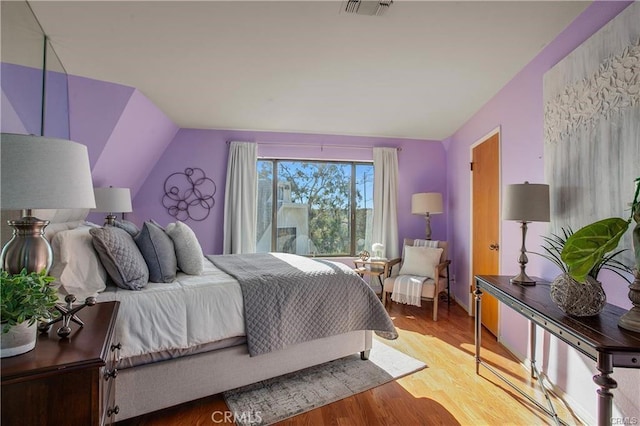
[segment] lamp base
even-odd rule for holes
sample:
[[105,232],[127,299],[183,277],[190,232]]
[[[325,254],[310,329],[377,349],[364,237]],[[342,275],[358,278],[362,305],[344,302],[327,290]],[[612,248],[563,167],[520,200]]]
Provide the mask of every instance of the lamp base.
[[48,272],[52,264],[53,256],[52,249],[49,242],[44,235],[44,229],[49,223],[49,221],[36,218],[32,216],[25,216],[20,219],[8,221],[8,223],[13,229],[13,235],[9,242],[4,246],[0,255],[0,262],[4,270],[11,274],[19,274],[24,268],[29,272],[40,272],[44,269]]
[[117,216],[113,214],[110,214],[105,217],[104,227],[105,226],[115,226],[115,221],[116,223]]
[[520,273],[514,277],[509,280],[513,284],[518,284],[524,286],[532,286],[536,284],[536,281],[527,275],[525,271],[526,265],[528,261],[525,244],[527,229],[527,221],[521,221],[522,239],[521,253],[518,260],[520,265]]
[[521,272],[521,273],[516,276],[515,276],[510,279],[510,283],[525,286],[532,286],[536,285],[536,280],[533,279],[523,272]]
[[426,225],[425,228],[425,239],[427,240],[431,240],[431,233],[430,217],[430,213],[428,212],[426,213],[425,214]]

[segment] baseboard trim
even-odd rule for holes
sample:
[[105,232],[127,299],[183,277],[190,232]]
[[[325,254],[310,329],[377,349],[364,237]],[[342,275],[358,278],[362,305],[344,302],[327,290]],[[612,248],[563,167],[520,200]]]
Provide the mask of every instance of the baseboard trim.
[[[588,425],[597,423],[596,419],[591,416],[579,402],[573,398],[549,379],[545,372],[540,372],[547,391],[555,395],[558,400],[562,401],[569,411],[583,423]],[[518,360],[522,368],[529,372],[531,369],[531,360],[527,357],[518,356],[517,352],[511,347],[503,341],[499,340],[499,343],[506,348],[508,352]]]
[[[571,412],[585,425],[597,424],[597,420],[588,413],[582,405],[563,390],[557,386],[548,378],[544,372],[540,373],[543,376],[547,391],[553,393],[557,398],[563,402],[570,412]],[[526,363],[530,365],[528,358]]]
[[472,312],[469,311],[468,306],[463,305],[460,300],[452,296],[452,300],[458,304],[469,316],[472,316]]

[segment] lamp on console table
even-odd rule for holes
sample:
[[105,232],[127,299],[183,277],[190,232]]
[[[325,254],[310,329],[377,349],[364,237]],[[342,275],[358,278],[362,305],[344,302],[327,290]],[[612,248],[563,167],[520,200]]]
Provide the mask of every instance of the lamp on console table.
[[91,208],[95,207],[95,202],[87,146],[67,140],[28,135],[2,133],[0,137],[1,169],[1,210],[22,210],[22,219],[7,221],[13,229],[12,237],[2,250],[0,259],[2,268],[13,275],[19,273],[25,268],[30,272],[48,271],[52,263],[53,256],[50,244],[44,235],[44,229],[50,222],[33,217],[32,209],[52,209]]
[[530,184],[528,181],[523,184],[515,184],[507,185],[505,189],[503,209],[502,215],[504,220],[513,220],[521,223],[522,235],[522,240],[521,253],[519,257],[520,269],[520,273],[511,279],[511,283],[530,286],[536,284],[536,281],[529,277],[526,273],[525,269],[528,262],[526,251],[525,243],[527,228],[527,224],[531,222],[549,222],[550,219],[549,186],[545,184]]
[[443,212],[443,204],[442,195],[439,193],[418,193],[412,195],[411,204],[411,214],[424,215],[426,222],[425,234],[427,240],[431,240],[431,235],[430,214],[439,214]]
[[92,211],[108,213],[105,219],[105,225],[114,226],[116,217],[114,213],[127,213],[132,212],[132,208],[130,192],[129,188],[100,187],[102,188],[94,188],[96,208]]

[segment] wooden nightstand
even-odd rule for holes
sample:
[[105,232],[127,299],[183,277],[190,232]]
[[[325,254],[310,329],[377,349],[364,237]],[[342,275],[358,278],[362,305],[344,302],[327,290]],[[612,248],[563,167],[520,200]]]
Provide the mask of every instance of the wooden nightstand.
[[78,315],[86,323],[83,328],[73,325],[73,331],[69,339],[61,339],[56,335],[56,324],[49,333],[39,335],[35,349],[25,354],[1,359],[1,413],[2,425],[101,425],[113,423],[118,410],[114,404],[116,365],[120,345],[112,342],[119,302],[105,302],[81,310]]

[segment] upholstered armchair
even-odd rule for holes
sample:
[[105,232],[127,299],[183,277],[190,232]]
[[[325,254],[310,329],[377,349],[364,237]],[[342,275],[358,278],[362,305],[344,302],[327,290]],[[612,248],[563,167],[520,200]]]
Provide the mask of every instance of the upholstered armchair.
[[391,276],[385,279],[383,285],[382,300],[386,307],[387,299],[392,296],[396,287],[397,293],[393,296],[399,302],[412,304],[420,306],[421,300],[433,301],[433,320],[437,322],[438,302],[440,292],[449,291],[449,264],[446,241],[441,241],[425,244],[432,244],[436,247],[424,247],[425,240],[405,239],[401,258],[390,260]]

